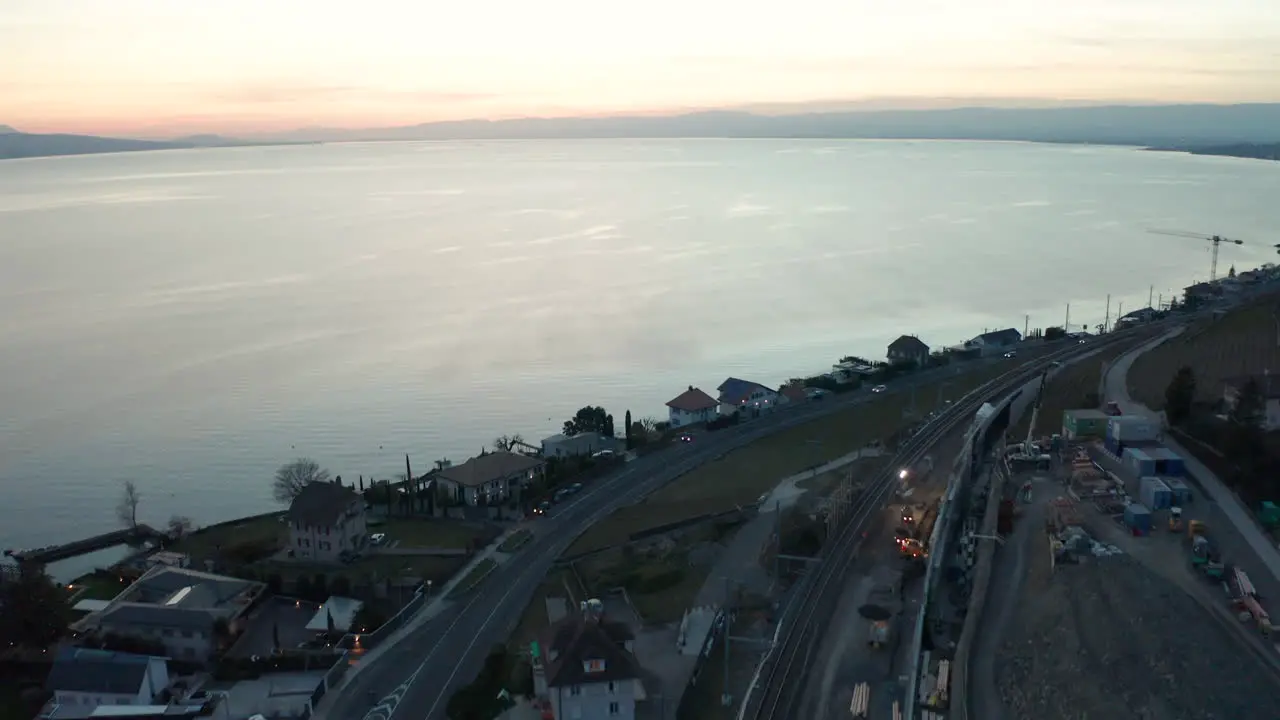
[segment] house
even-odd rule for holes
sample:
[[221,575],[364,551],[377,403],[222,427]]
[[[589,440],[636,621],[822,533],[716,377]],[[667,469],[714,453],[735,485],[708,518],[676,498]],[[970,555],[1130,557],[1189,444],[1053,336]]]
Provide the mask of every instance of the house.
[[782,387],[779,391],[778,404],[795,404],[802,403],[809,399],[810,395],[802,385],[795,383],[790,383]]
[[750,381],[729,377],[718,388],[721,414],[728,415],[738,412],[748,413],[748,416],[757,416],[761,413],[773,410],[777,404],[778,393],[766,386]]
[[46,689],[54,694],[39,717],[57,720],[68,718],[90,718],[99,706],[150,706],[170,684],[167,658],[74,647],[64,647],[58,652],[46,681]]
[[645,698],[638,662],[632,652],[634,636],[625,624],[605,620],[599,601],[587,601],[579,614],[572,614],[553,626],[544,639],[531,647],[534,670],[535,695],[549,705],[554,718],[579,718],[583,720],[634,720],[636,701]]
[[666,403],[669,410],[669,425],[674,428],[714,421],[718,416],[719,402],[703,391],[690,385],[686,391]]
[[365,503],[355,490],[336,481],[310,483],[294,498],[286,516],[290,529],[289,548],[294,558],[323,562],[338,562],[344,557],[365,547],[368,537]]
[[1223,398],[1225,407],[1228,412],[1233,411],[1239,400],[1241,392],[1249,380],[1255,381],[1262,396],[1263,404],[1262,428],[1268,431],[1280,428],[1280,376],[1274,376],[1266,373],[1260,376],[1249,376],[1230,379],[1224,382]]
[[263,596],[264,584],[189,569],[160,565],[151,569],[102,608],[74,624],[72,630],[109,635],[118,635],[158,643],[172,659],[195,663],[207,662],[241,630],[246,614]]
[[928,363],[930,348],[916,336],[903,335],[888,345],[887,352],[887,358],[890,363],[914,363],[918,366],[923,367]]
[[436,476],[438,486],[448,493],[457,501],[473,506],[503,502],[543,474],[546,461],[516,453],[498,451],[474,457],[461,464],[441,469]]
[[1022,339],[1021,333],[1012,327],[1002,330],[987,332],[974,338],[966,343],[966,347],[978,349],[983,356],[1005,352],[1015,347]]
[[603,451],[620,452],[625,450],[625,442],[621,441],[616,438],[603,436],[595,431],[579,433],[571,436],[557,434],[541,440],[541,448],[542,456],[546,458],[557,457],[588,456]]
[[876,368],[869,364],[862,362],[858,359],[848,358],[834,365],[831,373],[825,375],[839,384],[848,384],[858,381],[862,381],[876,372]]

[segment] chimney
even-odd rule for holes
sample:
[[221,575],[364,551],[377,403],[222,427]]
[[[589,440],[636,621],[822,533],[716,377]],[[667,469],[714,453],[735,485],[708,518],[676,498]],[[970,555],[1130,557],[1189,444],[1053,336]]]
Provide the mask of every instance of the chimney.
[[695,388],[691,385],[689,385],[688,388],[689,391],[693,391],[694,389]]

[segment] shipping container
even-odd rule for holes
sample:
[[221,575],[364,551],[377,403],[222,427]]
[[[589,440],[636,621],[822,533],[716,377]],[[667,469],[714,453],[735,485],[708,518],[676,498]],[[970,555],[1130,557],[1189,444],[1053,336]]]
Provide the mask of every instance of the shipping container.
[[1139,482],[1139,499],[1142,504],[1153,511],[1167,509],[1172,506],[1172,491],[1159,477],[1142,477]]
[[1156,475],[1156,463],[1143,448],[1127,447],[1123,449],[1122,461],[1125,468],[1136,477],[1143,478]]
[[1164,447],[1148,448],[1147,453],[1156,463],[1156,475],[1180,477],[1185,476],[1185,462],[1182,457],[1170,449]]
[[1144,506],[1138,503],[1131,503],[1125,507],[1124,518],[1125,524],[1136,534],[1149,534],[1151,530],[1151,512]]
[[1192,493],[1190,487],[1180,479],[1176,477],[1162,477],[1161,479],[1170,490],[1173,504],[1177,506],[1189,505],[1192,500]]
[[1116,440],[1110,437],[1106,437],[1103,444],[1107,452],[1114,456],[1119,457],[1122,455],[1124,448],[1123,444]]
[[1064,435],[1072,439],[1081,438],[1101,438],[1105,436],[1106,432],[1108,416],[1100,410],[1086,409],[1064,410],[1063,419]]
[[1118,416],[1109,418],[1107,428],[1107,436],[1123,443],[1147,442],[1156,440],[1159,434],[1157,425],[1149,419],[1138,416],[1128,415],[1130,416]]

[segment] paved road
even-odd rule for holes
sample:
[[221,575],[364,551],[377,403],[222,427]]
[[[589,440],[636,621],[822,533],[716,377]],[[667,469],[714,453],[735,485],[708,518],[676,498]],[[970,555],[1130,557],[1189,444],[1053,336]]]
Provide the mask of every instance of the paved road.
[[[570,503],[565,503],[535,524],[535,538],[512,560],[501,565],[485,582],[483,589],[463,603],[455,603],[381,653],[336,692],[340,693],[324,715],[336,719],[400,720],[442,718],[450,694],[477,675],[490,648],[505,641],[553,562],[583,530],[622,506],[635,502],[682,474],[725,453],[766,436],[875,398],[869,391],[862,390],[788,408],[733,428],[698,436],[698,440],[638,458],[615,473],[595,481]],[[1012,367],[1026,359],[989,358],[909,376],[893,382],[889,392],[898,392],[979,367],[1004,362]]]

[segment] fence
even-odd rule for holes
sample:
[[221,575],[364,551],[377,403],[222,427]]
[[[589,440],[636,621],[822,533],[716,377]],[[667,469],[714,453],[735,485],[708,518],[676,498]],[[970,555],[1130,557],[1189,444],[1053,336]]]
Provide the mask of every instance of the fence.
[[355,647],[357,637],[361,646],[367,650],[371,650],[412,619],[427,603],[427,598],[424,586],[418,588],[414,596],[396,615],[389,619],[376,629],[370,632],[357,634],[349,633],[343,636],[337,646],[346,650]]

